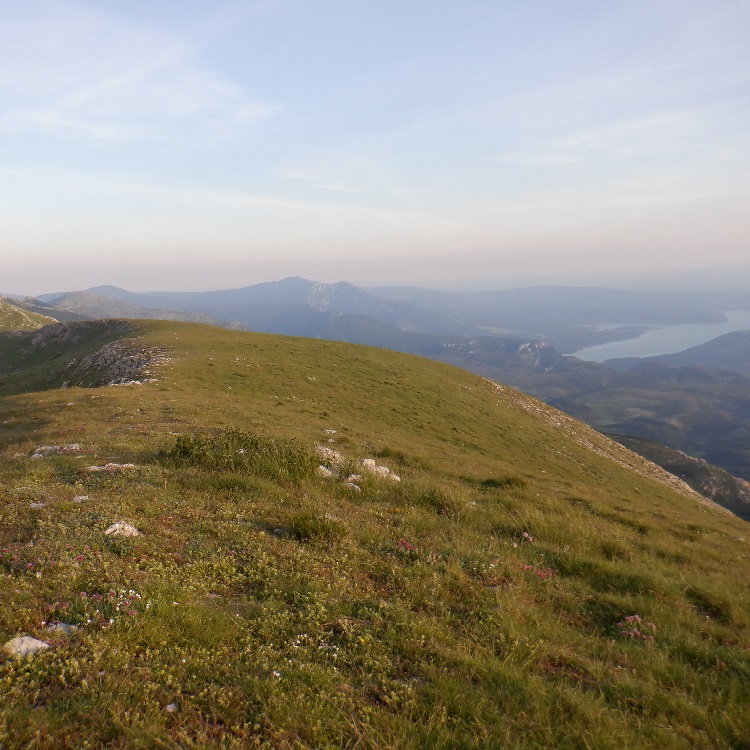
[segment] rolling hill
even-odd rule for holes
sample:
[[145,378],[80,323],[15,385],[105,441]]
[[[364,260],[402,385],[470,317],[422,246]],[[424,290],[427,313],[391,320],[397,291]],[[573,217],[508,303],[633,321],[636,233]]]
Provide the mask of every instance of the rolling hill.
[[750,377],[750,331],[735,331],[715,338],[705,343],[677,353],[641,358],[632,357],[607,360],[604,364],[619,371],[626,372],[648,363],[673,367],[698,367],[719,368],[733,371]]
[[157,308],[151,308],[131,302],[97,294],[91,291],[79,291],[62,294],[45,303],[55,310],[90,319],[124,318],[143,319],[175,320],[204,323],[230,328],[241,329],[242,325],[216,318],[202,311],[195,312]]
[[742,748],[750,734],[750,592],[745,523],[693,493],[672,476],[575,420],[529,397],[445,364],[381,349],[235,331],[178,322],[109,320],[67,324],[0,336],[0,642],[28,637],[43,643],[33,656],[0,660],[0,743],[8,747],[337,748]]
[[327,284],[296,277],[291,277],[277,281],[262,283],[237,289],[200,292],[160,292],[134,293],[110,286],[92,288],[87,292],[103,297],[109,297],[134,304],[204,313],[226,320],[234,320],[251,329],[274,333],[279,331],[274,325],[275,319],[295,320],[300,327],[306,326],[309,318],[316,319],[325,314],[364,316],[389,325],[399,330],[446,335],[474,335],[481,332],[477,325],[453,318],[436,309],[426,310],[408,303],[386,300],[346,282]]
[[15,300],[11,300],[0,296],[0,331],[23,330],[33,330],[48,324],[55,322],[53,318],[42,315],[35,312],[31,312],[18,305]]
[[[544,287],[495,292],[459,293],[398,287],[377,289],[375,295],[347,283],[323,284],[296,277],[239,289],[196,293],[172,292],[133,293],[113,286],[97,287],[86,292],[51,295],[44,304],[66,314],[84,313],[90,317],[166,318],[196,320],[231,327],[209,315],[208,311],[258,331],[357,343],[430,357],[518,388],[602,430],[658,442],[711,463],[745,480],[750,480],[750,414],[747,409],[750,381],[704,365],[731,361],[741,371],[747,347],[737,336],[701,347],[678,369],[666,367],[671,362],[683,362],[682,355],[626,362],[614,368],[562,355],[548,340],[630,336],[632,326],[618,330],[592,331],[592,323],[619,317],[643,321],[707,320],[720,314],[700,311],[698,303],[712,300],[699,298],[691,308],[689,294],[667,295],[659,308],[659,295],[602,289]],[[456,335],[448,332],[456,330],[480,335]],[[519,337],[519,330],[540,338]],[[183,310],[169,312],[167,306]]]

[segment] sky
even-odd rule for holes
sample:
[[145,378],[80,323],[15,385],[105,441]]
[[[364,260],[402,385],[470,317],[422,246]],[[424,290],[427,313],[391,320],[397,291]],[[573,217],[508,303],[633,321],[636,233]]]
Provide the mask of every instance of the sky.
[[500,285],[510,279],[626,278],[686,269],[698,273],[750,266],[750,4],[747,0],[531,0],[511,3],[498,0],[216,0],[0,1],[0,292],[34,294],[114,284],[133,290],[233,288],[294,275],[325,281],[432,286]]

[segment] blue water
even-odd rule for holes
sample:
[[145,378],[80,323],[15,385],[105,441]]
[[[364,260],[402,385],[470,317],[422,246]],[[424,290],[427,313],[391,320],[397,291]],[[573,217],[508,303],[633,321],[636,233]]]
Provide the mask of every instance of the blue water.
[[706,342],[726,333],[741,330],[750,330],[750,311],[731,311],[723,313],[729,319],[723,323],[672,325],[654,328],[636,338],[612,342],[579,350],[571,354],[583,360],[601,362],[608,359],[624,357],[645,357],[678,352]]

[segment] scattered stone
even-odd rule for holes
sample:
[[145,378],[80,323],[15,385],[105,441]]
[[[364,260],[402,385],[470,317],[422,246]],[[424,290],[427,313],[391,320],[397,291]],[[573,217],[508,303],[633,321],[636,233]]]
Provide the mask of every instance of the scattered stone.
[[59,452],[66,454],[71,454],[82,453],[83,449],[80,444],[76,443],[68,444],[61,448]]
[[178,710],[178,705],[175,703],[169,703],[165,708],[166,711],[170,713],[176,713]]
[[359,462],[363,469],[371,473],[380,478],[386,478],[392,481],[400,482],[400,477],[392,473],[388,467],[376,465],[375,459],[368,458],[362,459]]
[[126,464],[108,463],[103,466],[91,466],[85,467],[87,471],[94,472],[111,472],[128,469],[133,469],[137,468],[135,464],[130,463]]
[[352,490],[356,492],[361,492],[361,487],[354,483],[350,482],[345,482],[344,485],[345,486]]
[[6,653],[15,658],[20,659],[28,655],[33,655],[39,651],[49,648],[49,644],[29,636],[21,636],[10,640],[4,644],[3,649]]
[[322,465],[320,465],[317,470],[319,475],[324,478],[335,478],[336,474],[333,471]]
[[317,452],[320,457],[334,468],[339,467],[345,463],[345,457],[333,449],[320,445],[317,448]]
[[362,475],[358,474],[351,474],[347,477],[346,482],[353,483],[360,481],[362,481],[363,477]]
[[34,509],[40,509],[45,507],[47,503],[41,502],[33,502],[29,504],[29,508]]
[[38,446],[34,451],[31,457],[34,458],[39,458],[44,457],[58,453],[60,453],[62,449],[61,446]]
[[66,636],[70,636],[78,631],[78,626],[67,623],[59,622],[47,624],[45,630],[55,633],[60,633]]
[[72,498],[72,502],[80,504],[81,503],[90,500],[89,496],[85,495],[79,495]]
[[141,534],[136,528],[123,522],[116,522],[106,529],[104,533],[107,535],[123,536],[127,537],[140,536]]
[[337,431],[332,429],[327,429],[325,430],[326,434],[336,434]]
[[16,452],[13,456],[14,459],[19,458],[25,458],[27,457],[26,454],[18,452]]

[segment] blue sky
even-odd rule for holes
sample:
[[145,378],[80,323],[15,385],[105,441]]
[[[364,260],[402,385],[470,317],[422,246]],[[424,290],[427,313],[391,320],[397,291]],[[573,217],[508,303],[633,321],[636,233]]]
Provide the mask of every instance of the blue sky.
[[136,290],[234,287],[297,274],[320,280],[433,285],[498,284],[509,279],[580,279],[596,274],[654,273],[668,269],[750,265],[750,3],[712,0],[520,2],[419,0],[276,0],[148,2],[0,1],[0,246],[4,262],[0,291],[34,293],[112,283]]

